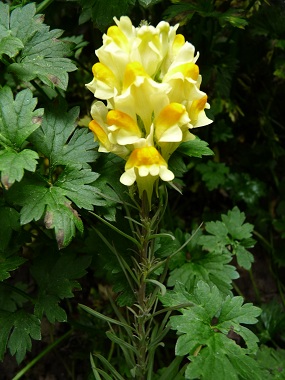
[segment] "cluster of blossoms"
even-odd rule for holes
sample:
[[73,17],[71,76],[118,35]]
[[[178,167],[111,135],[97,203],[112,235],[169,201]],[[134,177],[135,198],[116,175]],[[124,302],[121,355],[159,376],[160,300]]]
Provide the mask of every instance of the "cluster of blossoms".
[[188,130],[210,124],[211,120],[205,115],[205,109],[210,107],[207,101],[207,95],[200,90],[201,78],[196,62],[198,58],[193,45],[185,41],[183,35],[175,33],[179,25],[172,27],[166,22],[161,22],[155,27],[144,24],[135,28],[128,17],[121,17],[120,20],[114,18],[116,25],[110,27],[103,37],[103,45],[95,52],[99,60],[92,68],[94,79],[86,85],[98,100],[93,103],[91,109],[92,120],[89,125],[99,143],[99,152],[111,152],[126,160],[125,171],[119,180],[128,187],[137,182],[140,198],[146,190],[150,204],[154,185],[160,177],[163,181],[170,181],[174,180],[174,175],[168,168],[168,159],[181,143],[196,137]]

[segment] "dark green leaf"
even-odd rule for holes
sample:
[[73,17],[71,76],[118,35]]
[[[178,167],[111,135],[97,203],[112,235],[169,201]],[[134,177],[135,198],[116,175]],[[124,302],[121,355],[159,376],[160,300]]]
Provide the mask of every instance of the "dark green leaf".
[[4,151],[0,151],[0,163],[1,181],[7,190],[15,181],[20,181],[24,174],[24,170],[27,170],[33,172],[36,170],[37,160],[39,158],[38,154],[34,151],[27,149],[19,152],[9,149],[5,149]]
[[87,162],[93,162],[98,154],[94,150],[95,145],[93,135],[87,128],[76,128],[76,123],[79,113],[79,107],[75,107],[68,111],[66,110],[66,106],[60,103],[52,109],[46,111],[43,120],[41,127],[31,136],[31,140],[37,149],[48,158],[52,168],[58,165],[69,165],[76,166],[80,168],[84,167],[88,167]]
[[12,355],[16,355],[17,362],[20,363],[24,359],[26,352],[31,350],[32,344],[31,339],[40,340],[41,338],[40,320],[35,316],[24,311],[24,310],[20,310],[13,313],[5,312],[0,312],[1,329],[0,330],[0,359],[2,359],[7,345]]
[[42,120],[43,109],[34,110],[37,103],[36,98],[33,98],[32,92],[28,89],[20,91],[16,96],[14,101],[12,90],[7,85],[0,90],[0,145],[7,146],[7,145],[17,150],[21,148],[24,142],[39,126]]
[[202,174],[202,178],[204,182],[205,182],[207,187],[210,191],[215,189],[225,184],[226,179],[229,172],[229,168],[223,163],[216,163],[212,161],[207,162],[207,164],[197,164],[196,169]]
[[202,140],[201,140],[197,137],[195,137],[195,139],[183,143],[179,146],[178,151],[188,156],[192,157],[196,157],[200,158],[204,155],[212,155],[214,154],[212,150],[208,147],[208,143]]
[[19,221],[19,213],[14,209],[9,207],[1,206],[0,207],[0,227],[1,225],[0,232],[0,252],[4,250],[7,246],[11,238],[13,229],[15,231],[19,230],[20,226]]
[[[42,24],[43,19],[40,15],[36,15],[36,8],[34,3],[22,7],[18,7],[11,12],[10,29],[7,33],[12,35],[15,39],[11,41],[12,45],[8,55],[13,56],[20,50],[15,62],[9,65],[8,70],[17,75],[22,81],[30,81],[38,77],[44,83],[52,87],[56,87],[66,90],[68,82],[68,72],[76,70],[76,66],[66,56],[71,53],[72,44],[59,39],[63,32],[60,30],[54,30],[50,31],[48,26]],[[4,39],[4,49],[7,43]],[[6,21],[6,28],[8,27]]]
[[3,310],[7,311],[12,312],[16,311],[18,307],[22,307],[24,303],[25,303],[29,300],[25,296],[20,294],[19,290],[23,292],[23,293],[27,290],[28,284],[22,283],[17,283],[13,286],[12,287],[9,283],[7,287],[5,282],[1,282],[0,285],[0,309]]
[[114,24],[113,16],[119,18],[124,15],[128,15],[136,1],[132,0],[122,0],[119,2],[116,0],[109,0],[107,8],[105,0],[80,0],[83,9],[82,13],[80,17],[80,22],[82,23],[87,21],[91,18],[97,28],[104,32],[110,25]]
[[283,380],[285,377],[285,350],[279,349],[270,348],[266,346],[261,346],[256,356],[257,361],[259,365],[262,370],[263,380],[272,380],[270,379],[279,380]]
[[9,16],[9,5],[1,2],[0,5],[0,59],[3,54],[9,55],[7,56],[12,57],[13,57],[18,54],[18,53],[24,46],[21,40],[18,38],[12,35],[12,33],[9,29],[9,25],[10,21]]
[[9,272],[14,270],[16,269],[26,261],[23,257],[20,257],[16,255],[14,256],[7,257],[4,254],[0,253],[0,281],[2,281],[10,277],[10,273]]
[[59,301],[65,298],[70,298],[74,296],[73,291],[81,288],[77,280],[86,274],[86,268],[89,266],[91,258],[86,256],[76,256],[76,254],[71,252],[66,252],[61,255],[56,252],[49,252],[48,254],[38,257],[34,262],[32,266],[31,271],[39,287],[39,292],[35,308],[35,313],[40,319],[44,313],[52,324],[56,321],[66,321],[67,316],[63,308],[59,306]]

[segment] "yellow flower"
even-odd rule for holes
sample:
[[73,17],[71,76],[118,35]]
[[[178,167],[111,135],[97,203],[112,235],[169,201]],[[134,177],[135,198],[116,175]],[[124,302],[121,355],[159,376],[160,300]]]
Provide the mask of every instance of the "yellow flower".
[[189,129],[190,125],[189,123],[190,121],[188,114],[184,105],[177,103],[171,103],[163,108],[159,114],[154,121],[155,125],[155,136],[157,143],[161,149],[161,154],[167,161],[170,156],[184,140],[185,132]]
[[151,146],[146,146],[134,149],[128,159],[125,166],[125,171],[121,177],[120,182],[127,186],[132,186],[136,180],[139,192],[139,196],[142,197],[143,192],[146,191],[149,203],[151,206],[151,201],[154,184],[159,177],[164,181],[170,181],[174,179],[174,174],[169,170],[166,162],[155,147]]
[[207,102],[207,96],[206,94],[201,92],[202,96],[198,99],[191,101],[189,101],[186,108],[188,112],[190,119],[191,124],[191,128],[204,126],[209,124],[213,121],[207,117],[205,111],[205,109],[209,109],[211,107],[210,106]]
[[123,158],[127,157],[129,155],[130,151],[126,146],[113,143],[110,138],[109,126],[107,122],[108,110],[102,101],[97,101],[92,104],[91,111],[91,115],[93,119],[89,124],[89,129],[93,132],[95,140],[99,142],[99,147],[98,151],[106,153],[111,152]]
[[92,120],[89,126],[99,144],[99,151],[114,153],[126,160],[125,171],[119,180],[127,186],[132,186],[136,181],[140,198],[146,190],[150,205],[154,186],[157,186],[159,179],[166,181],[173,181],[174,175],[168,168],[168,159],[181,144],[196,137],[190,133],[191,128],[201,127],[212,122],[207,116],[205,112],[210,106],[207,101],[207,95],[200,89],[202,78],[196,63],[199,55],[192,44],[186,41],[183,35],[177,34],[178,24],[172,27],[165,21],[160,22],[156,27],[143,23],[138,27],[134,27],[129,17],[123,16],[119,19],[114,18],[116,25],[110,27],[103,37],[103,45],[95,51],[99,61],[93,67],[93,80],[85,86],[93,92],[95,97],[107,101],[107,106],[101,102],[94,102],[91,109]]
[[131,62],[126,67],[123,82],[123,86],[122,95],[115,97],[114,101],[115,107],[128,114],[136,113],[142,121],[146,134],[148,134],[152,123],[153,115],[159,112],[162,107],[168,103],[167,93],[170,89],[168,85],[154,81],[146,72],[140,62]]
[[86,84],[86,86],[90,91],[94,93],[94,96],[100,99],[108,99],[117,95],[120,88],[120,84],[117,79],[113,72],[106,66],[99,62],[93,65],[92,70],[94,78],[90,83]]
[[118,110],[110,110],[107,115],[107,123],[109,124],[108,131],[110,131],[109,136],[110,141],[114,144],[125,145],[129,144],[133,144],[139,140],[142,136],[142,132],[134,119],[127,114]]

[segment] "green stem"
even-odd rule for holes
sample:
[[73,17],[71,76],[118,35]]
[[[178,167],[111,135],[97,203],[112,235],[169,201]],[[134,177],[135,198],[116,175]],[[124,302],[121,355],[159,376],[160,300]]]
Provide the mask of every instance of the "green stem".
[[38,13],[38,14],[43,12],[48,6],[52,4],[54,0],[45,0],[41,2],[36,8],[36,13]]
[[253,275],[252,270],[251,268],[249,271],[250,278],[253,286],[253,287],[255,295],[257,299],[257,301],[260,305],[261,302],[261,299],[260,294]]
[[148,237],[150,234],[149,206],[146,192],[144,192],[142,197],[141,220],[143,225],[141,233],[141,245],[140,254],[138,266],[139,270],[138,276],[140,280],[139,287],[137,293],[137,302],[139,307],[138,314],[136,318],[135,323],[137,330],[137,335],[138,339],[137,348],[138,353],[137,362],[139,372],[137,376],[138,380],[144,380],[147,369],[147,363],[148,341],[149,338],[146,333],[146,316],[149,312],[147,303],[146,290],[146,281],[145,283],[146,275],[145,271],[146,267],[148,258],[149,241]]
[[70,330],[54,342],[51,344],[44,350],[31,361],[19,372],[18,373],[12,380],[18,380],[24,376],[40,359],[57,346],[64,340],[70,336],[73,331],[74,330]]

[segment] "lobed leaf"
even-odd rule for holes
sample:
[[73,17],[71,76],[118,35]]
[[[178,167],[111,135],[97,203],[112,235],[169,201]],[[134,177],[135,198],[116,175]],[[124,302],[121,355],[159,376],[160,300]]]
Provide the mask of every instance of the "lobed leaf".
[[105,32],[108,27],[114,23],[113,18],[115,16],[118,18],[123,15],[129,15],[130,11],[135,3],[135,0],[122,0],[119,2],[116,0],[109,0],[108,7],[104,6],[106,5],[105,0],[80,0],[80,3],[83,9],[80,18],[80,23],[83,23],[87,21],[91,18],[95,26],[96,27]]
[[204,155],[212,155],[215,153],[209,148],[208,147],[208,143],[200,139],[196,136],[194,140],[192,140],[182,143],[177,150],[177,151],[181,152],[181,153],[191,157],[196,157],[200,158]]
[[26,149],[20,152],[18,152],[8,149],[3,150],[5,151],[0,151],[0,163],[1,181],[5,188],[8,190],[15,181],[21,181],[24,175],[24,170],[27,170],[33,172],[36,170],[38,155],[36,152],[29,149]]
[[11,313],[9,312],[1,312],[0,315],[1,328],[0,331],[0,358],[2,361],[7,345],[12,355],[15,355],[18,363],[19,363],[25,358],[26,352],[31,350],[32,344],[31,339],[40,340],[41,338],[40,320],[35,316],[23,310],[19,310]]
[[14,99],[12,91],[7,85],[0,90],[0,145],[8,146],[16,150],[21,149],[22,145],[26,140],[40,125],[42,118],[43,110],[41,109],[34,110],[37,103],[37,99],[33,97],[32,90],[26,89],[19,92]]
[[92,133],[85,128],[76,128],[76,123],[79,113],[79,107],[75,107],[68,111],[66,110],[66,106],[60,103],[52,109],[46,110],[41,126],[31,137],[31,141],[39,151],[49,159],[50,165],[53,168],[59,165],[66,165],[77,166],[78,168],[87,167],[89,166],[85,163],[95,161],[97,154],[94,150],[94,139]]
[[19,218],[19,213],[14,209],[10,207],[8,207],[4,205],[5,206],[0,206],[0,252],[4,252],[12,236],[12,232],[14,231],[18,231],[20,227]]
[[1,5],[0,34],[0,56],[4,54],[14,58],[14,62],[8,66],[8,71],[16,75],[23,81],[30,81],[37,78],[50,87],[58,87],[66,91],[68,83],[68,73],[76,70],[76,66],[72,62],[67,56],[70,55],[73,44],[68,41],[64,41],[60,39],[63,31],[59,30],[54,30],[50,31],[48,26],[43,23],[43,17],[40,15],[36,15],[36,7],[33,2],[22,7],[17,7],[12,11],[9,20],[9,6]]
[[57,252],[49,252],[49,254],[37,258],[34,262],[31,268],[31,272],[39,287],[39,291],[35,307],[35,314],[41,319],[44,313],[52,324],[56,321],[67,321],[66,311],[58,304],[63,298],[71,298],[75,289],[81,289],[81,288],[77,280],[86,274],[86,268],[89,266],[91,258],[87,256],[78,256],[72,252],[66,252],[59,256]]
[[229,172],[229,168],[223,163],[218,163],[211,161],[210,161],[206,163],[208,164],[198,164],[196,167],[198,171],[202,174],[202,179],[206,184],[207,187],[210,191],[215,189],[225,184],[227,176]]
[[[179,335],[175,350],[177,356],[190,354],[189,358],[191,362],[188,366],[185,375],[187,379],[194,379],[198,378],[214,380],[218,378],[222,380],[243,378],[248,379],[261,379],[261,373],[255,360],[247,354],[256,352],[258,337],[241,324],[256,324],[256,318],[260,313],[260,309],[250,304],[243,304],[242,297],[233,297],[227,296],[225,300],[216,286],[210,286],[205,282],[199,281],[193,293],[186,293],[184,285],[179,284],[175,290],[160,298],[164,306],[178,307],[185,301],[192,302],[188,307],[180,308],[181,315],[170,317],[171,328],[177,331]],[[241,336],[247,345],[246,349],[241,347],[227,335],[232,331]]]

